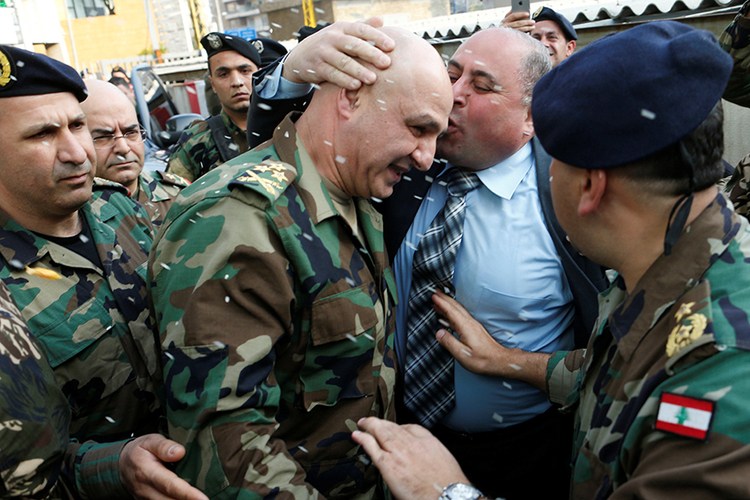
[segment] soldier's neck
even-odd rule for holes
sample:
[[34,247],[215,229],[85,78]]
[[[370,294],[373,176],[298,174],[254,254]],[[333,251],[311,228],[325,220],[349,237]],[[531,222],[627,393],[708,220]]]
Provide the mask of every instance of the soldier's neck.
[[243,131],[247,130],[247,112],[236,111],[231,109],[223,108],[223,109],[233,123]]

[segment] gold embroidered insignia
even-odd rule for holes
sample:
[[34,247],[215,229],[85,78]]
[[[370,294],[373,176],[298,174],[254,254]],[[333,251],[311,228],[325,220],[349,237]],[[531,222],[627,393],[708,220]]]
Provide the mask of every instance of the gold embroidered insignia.
[[[246,183],[253,183],[258,185],[274,197],[280,192],[286,187],[278,181],[286,181],[286,176],[284,173],[286,169],[282,163],[274,164],[268,164],[266,163],[257,165],[247,170],[235,179],[239,182]],[[265,174],[271,171],[270,178],[267,174],[262,176],[258,173]]]
[[692,307],[696,304],[693,302],[685,304],[682,304],[675,314],[675,318],[678,323],[671,331],[667,340],[666,349],[666,354],[670,358],[702,336],[706,328],[708,321],[705,315],[699,313],[692,314]]
[[11,72],[12,70],[10,61],[4,52],[0,51],[0,87],[6,86],[11,80]]
[[542,6],[543,7],[539,7],[534,13],[531,18],[534,19],[539,15],[540,15],[544,7]]

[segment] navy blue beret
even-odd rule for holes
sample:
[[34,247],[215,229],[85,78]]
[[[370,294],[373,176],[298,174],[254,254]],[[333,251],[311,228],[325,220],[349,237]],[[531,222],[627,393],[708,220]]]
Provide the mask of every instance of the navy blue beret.
[[289,51],[279,42],[269,38],[258,38],[250,40],[250,42],[259,53],[261,61],[259,67],[263,67],[267,66],[286,54]]
[[240,37],[236,37],[218,32],[212,32],[204,36],[200,42],[207,53],[208,60],[214,55],[223,51],[235,51],[253,62],[256,66],[260,67],[261,63],[261,58],[256,48],[246,40]]
[[547,7],[542,7],[533,14],[532,18],[535,22],[548,20],[556,23],[562,31],[567,41],[577,40],[577,34],[572,24],[565,17],[553,10]]
[[5,45],[0,45],[0,98],[70,92],[81,102],[87,98],[87,89],[79,73],[73,68],[68,65],[44,55]]
[[612,168],[642,159],[676,143],[696,129],[707,117],[723,94],[733,65],[732,58],[722,50],[712,34],[675,21],[657,21],[638,26],[596,41],[575,53],[542,77],[535,87],[532,100],[532,116],[537,137],[551,156],[571,165],[586,168]]

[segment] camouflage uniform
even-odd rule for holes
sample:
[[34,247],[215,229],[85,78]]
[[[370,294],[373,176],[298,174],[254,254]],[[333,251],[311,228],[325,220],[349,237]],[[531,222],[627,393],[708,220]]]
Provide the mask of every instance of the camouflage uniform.
[[144,170],[140,173],[138,184],[138,193],[134,198],[144,207],[150,218],[151,222],[155,229],[161,226],[163,220],[174,199],[184,187],[189,185],[188,181],[177,175],[160,171],[150,172]]
[[[734,59],[733,71],[723,97],[729,101],[742,106],[750,107],[750,20],[743,17],[750,9],[750,0],[744,3],[734,20],[730,23],[721,35],[719,40],[722,46]],[[724,187],[724,191],[729,194],[737,213],[747,217],[750,213],[750,153],[738,163],[733,174]]]
[[66,399],[55,383],[52,371],[38,345],[31,335],[19,311],[10,297],[8,289],[0,281],[0,497],[43,497],[47,495],[59,476],[68,439],[68,427],[70,419],[70,410]]
[[[217,167],[223,162],[207,122],[204,120],[195,122],[183,132],[168,161],[167,171],[180,176],[192,182],[206,172]],[[248,147],[246,133],[233,123],[227,114],[222,110],[220,115],[225,126],[231,135],[229,149],[241,152],[246,151]]]
[[[600,319],[587,350],[555,354],[548,366],[548,386],[552,401],[577,406],[575,451],[572,498],[588,499],[599,498],[750,498],[750,428],[747,423],[750,416],[750,330],[746,312],[750,306],[750,270],[746,261],[750,255],[750,230],[747,220],[736,215],[721,194],[682,234],[669,257],[662,255],[639,281],[637,288],[628,295],[620,278],[600,299]],[[716,402],[706,441],[654,429],[661,398],[666,392]]]
[[[70,434],[74,439],[102,441],[101,445],[84,443],[68,453],[76,453],[67,465],[67,474],[74,474],[79,486],[95,481],[89,496],[100,497],[112,493],[111,488],[121,488],[116,470],[118,453],[128,437],[158,431],[160,404],[156,394],[159,377],[158,357],[152,318],[149,313],[145,280],[147,255],[152,241],[152,228],[143,209],[128,197],[122,185],[97,180],[94,190],[93,199],[79,210],[90,227],[103,268],[57,244],[25,229],[0,210],[0,253],[3,259],[0,277],[6,284],[33,334],[40,343],[54,371],[58,385],[66,396],[72,411]],[[115,468],[109,476],[101,472],[106,463]],[[45,270],[51,277],[40,276],[38,270]]]
[[720,45],[734,58],[734,66],[731,76],[724,93],[723,98],[741,106],[750,107],[750,19],[745,19],[744,15],[750,11],[750,0],[744,3],[736,17],[726,28],[719,38]]
[[357,234],[338,213],[314,165],[297,145],[294,127],[288,118],[276,133],[272,146],[240,155],[186,188],[175,202],[155,242],[150,267],[153,299],[162,338],[169,436],[186,445],[187,456],[176,465],[179,475],[190,479],[211,498],[258,498],[276,495],[285,498],[369,498],[377,494],[377,472],[364,452],[349,439],[358,419],[367,415],[393,419],[394,352],[392,347],[394,282],[384,250],[380,216],[366,200],[354,200],[358,219]]
[[750,217],[750,154],[748,154],[738,163],[732,176],[728,178],[728,182],[724,188],[724,192],[728,193],[731,200],[737,213],[746,217]]

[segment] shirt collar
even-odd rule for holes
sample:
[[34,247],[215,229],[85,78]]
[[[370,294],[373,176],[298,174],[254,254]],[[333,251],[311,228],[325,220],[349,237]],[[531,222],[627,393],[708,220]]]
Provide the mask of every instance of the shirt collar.
[[500,162],[489,168],[476,172],[478,177],[487,188],[495,195],[505,199],[511,199],[516,190],[526,176],[533,164],[532,148],[529,141],[515,153],[508,158]]

